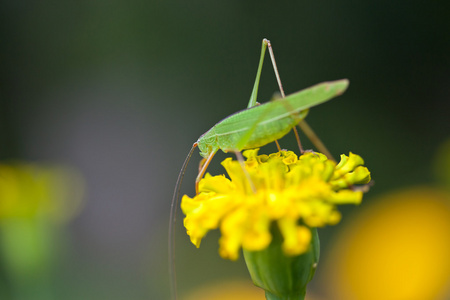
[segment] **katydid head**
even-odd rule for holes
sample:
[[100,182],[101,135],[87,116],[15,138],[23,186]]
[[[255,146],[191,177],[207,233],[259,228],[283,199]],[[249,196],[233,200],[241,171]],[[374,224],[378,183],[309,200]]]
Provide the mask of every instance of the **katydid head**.
[[212,128],[202,135],[199,138],[196,143],[198,146],[200,151],[200,155],[205,158],[209,157],[210,156],[212,152],[216,152],[218,148],[216,134],[213,126]]

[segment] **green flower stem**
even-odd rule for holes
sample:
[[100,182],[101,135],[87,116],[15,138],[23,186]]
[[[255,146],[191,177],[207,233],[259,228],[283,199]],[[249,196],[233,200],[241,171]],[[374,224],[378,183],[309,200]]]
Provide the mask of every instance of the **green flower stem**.
[[297,256],[286,256],[282,249],[283,238],[277,226],[273,226],[272,234],[273,239],[269,247],[261,251],[250,251],[244,250],[244,257],[250,274],[255,285],[265,290],[267,300],[303,300],[305,296],[307,283],[312,279],[316,268],[319,257],[319,240],[316,228],[312,228],[312,240],[309,250],[304,254]]
[[265,296],[267,300],[299,300],[299,299],[303,300],[305,297],[305,293],[297,295],[282,296],[278,296],[270,293],[271,292],[266,291],[265,294]]

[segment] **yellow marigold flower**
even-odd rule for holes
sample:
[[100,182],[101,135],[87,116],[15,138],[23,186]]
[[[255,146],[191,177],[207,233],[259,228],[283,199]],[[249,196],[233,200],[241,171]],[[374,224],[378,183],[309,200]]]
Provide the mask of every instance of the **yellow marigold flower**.
[[337,165],[320,153],[306,153],[298,157],[293,151],[282,151],[268,155],[258,155],[258,149],[245,151],[245,172],[239,162],[227,157],[222,163],[230,179],[223,175],[215,176],[207,175],[199,182],[199,193],[193,198],[183,196],[181,206],[185,215],[184,224],[192,243],[198,247],[202,239],[209,230],[220,228],[221,233],[219,254],[224,258],[237,259],[240,248],[251,251],[258,251],[266,248],[272,240],[270,229],[272,223],[276,222],[283,238],[283,251],[288,255],[294,256],[306,252],[311,240],[310,227],[319,227],[337,224],[341,217],[335,206],[339,204],[359,204],[362,199],[362,192],[351,189],[354,184],[364,184],[370,182],[370,174],[367,168],[362,167],[363,161],[361,157],[352,153],[348,156],[341,154],[341,161]]

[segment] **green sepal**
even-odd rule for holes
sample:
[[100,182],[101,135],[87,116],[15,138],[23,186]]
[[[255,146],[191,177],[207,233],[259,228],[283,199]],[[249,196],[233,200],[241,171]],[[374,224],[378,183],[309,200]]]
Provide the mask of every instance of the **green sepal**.
[[283,252],[282,247],[283,238],[277,226],[274,225],[272,231],[273,239],[270,245],[266,249],[259,251],[250,251],[244,250],[244,257],[250,274],[255,285],[265,290],[267,300],[303,300],[306,293],[306,287],[309,281],[313,278],[319,258],[320,247],[318,234],[316,228],[311,228],[312,236],[312,240],[308,251],[302,255],[294,256],[288,256]]

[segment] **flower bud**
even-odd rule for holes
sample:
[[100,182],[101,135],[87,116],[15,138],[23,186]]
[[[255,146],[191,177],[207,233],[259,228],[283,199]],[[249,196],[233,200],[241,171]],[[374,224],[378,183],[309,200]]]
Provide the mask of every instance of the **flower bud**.
[[316,228],[311,229],[312,236],[310,244],[307,251],[300,255],[294,256],[286,255],[283,249],[283,237],[277,225],[273,225],[271,230],[273,238],[271,244],[265,249],[258,251],[249,251],[244,249],[244,257],[250,274],[255,285],[265,290],[267,300],[286,300],[290,299],[301,300],[305,297],[307,284],[312,278],[316,269],[319,257],[319,239]]

